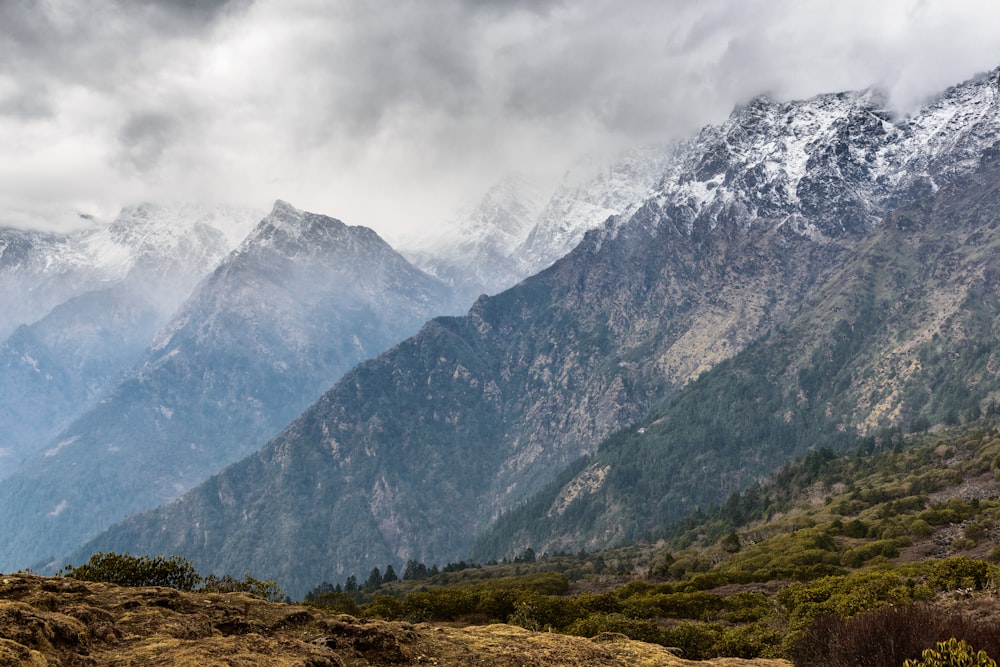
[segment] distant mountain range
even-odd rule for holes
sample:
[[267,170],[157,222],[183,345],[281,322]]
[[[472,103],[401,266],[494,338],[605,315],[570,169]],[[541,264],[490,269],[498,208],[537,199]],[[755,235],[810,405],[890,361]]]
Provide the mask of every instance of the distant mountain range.
[[588,233],[569,255],[506,292],[479,299],[465,317],[432,319],[416,336],[352,370],[268,445],[163,508],[133,516],[87,544],[75,557],[97,550],[184,554],[206,571],[267,573],[296,595],[319,581],[391,562],[442,562],[470,554],[499,555],[524,545],[592,548],[647,534],[701,503],[717,501],[814,445],[840,446],[856,435],[893,424],[913,429],[971,418],[1000,394],[998,331],[1000,299],[995,265],[1000,249],[997,191],[1000,124],[1000,69],[950,89],[908,118],[893,117],[876,91],[833,94],[791,103],[757,98],[670,152],[654,193]]
[[0,479],[12,473],[25,457],[36,452],[66,426],[111,391],[137,363],[156,331],[165,324],[198,282],[243,238],[260,215],[252,211],[224,208],[146,205],[127,208],[110,224],[62,236],[0,228],[0,409]]
[[414,268],[368,228],[348,226],[329,217],[302,212],[280,201],[243,242],[199,286],[145,349],[135,370],[97,404],[68,425],[51,442],[0,483],[0,531],[6,536],[0,548],[0,569],[11,569],[53,558],[127,514],[168,501],[228,464],[254,451],[313,402],[349,368],[413,333],[433,314],[450,309],[451,291],[444,284]]

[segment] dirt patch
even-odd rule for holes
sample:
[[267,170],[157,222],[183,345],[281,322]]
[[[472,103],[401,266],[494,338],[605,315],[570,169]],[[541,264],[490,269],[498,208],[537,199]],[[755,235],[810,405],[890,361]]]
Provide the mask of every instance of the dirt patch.
[[241,594],[184,593],[164,588],[125,588],[106,584],[19,574],[0,576],[0,665],[71,665],[78,667],[157,665],[213,667],[342,667],[419,665],[503,667],[556,667],[565,665],[679,667],[695,665],[789,667],[785,661],[720,659],[701,663],[682,660],[664,647],[633,641],[621,635],[605,634],[593,639],[534,632],[507,625],[456,627],[361,620],[346,616],[333,616],[312,608],[266,602]]

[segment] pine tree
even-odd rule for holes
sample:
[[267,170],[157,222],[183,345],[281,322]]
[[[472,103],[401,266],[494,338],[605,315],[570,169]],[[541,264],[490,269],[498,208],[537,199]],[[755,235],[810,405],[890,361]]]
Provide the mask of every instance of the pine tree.
[[381,573],[378,567],[374,567],[364,585],[364,589],[367,591],[373,591],[377,589],[382,585],[383,581]]

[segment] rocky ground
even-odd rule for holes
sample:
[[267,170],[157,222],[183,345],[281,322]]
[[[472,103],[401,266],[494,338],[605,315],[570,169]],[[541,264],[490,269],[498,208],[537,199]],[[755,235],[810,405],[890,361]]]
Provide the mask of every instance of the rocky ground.
[[456,627],[360,620],[347,616],[333,616],[312,608],[268,602],[242,594],[188,593],[166,588],[128,588],[63,578],[45,578],[28,574],[0,575],[0,665],[88,667],[93,666],[143,666],[147,665],[248,667],[255,666],[347,667],[377,665],[419,665],[504,667],[577,665],[608,666],[657,666],[714,665],[718,667],[788,667],[784,661],[723,659],[702,663],[683,660],[664,648],[608,634],[589,639],[529,631],[508,625]]

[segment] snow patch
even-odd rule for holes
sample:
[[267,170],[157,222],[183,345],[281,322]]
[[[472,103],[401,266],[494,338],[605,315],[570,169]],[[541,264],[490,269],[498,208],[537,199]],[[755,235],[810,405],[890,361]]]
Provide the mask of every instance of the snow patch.
[[75,443],[79,438],[79,436],[73,436],[73,437],[63,440],[56,444],[53,448],[49,449],[44,452],[44,457],[51,457],[56,455],[63,449]]
[[57,517],[70,505],[66,499],[62,499],[53,509],[53,510],[47,513],[47,517]]

